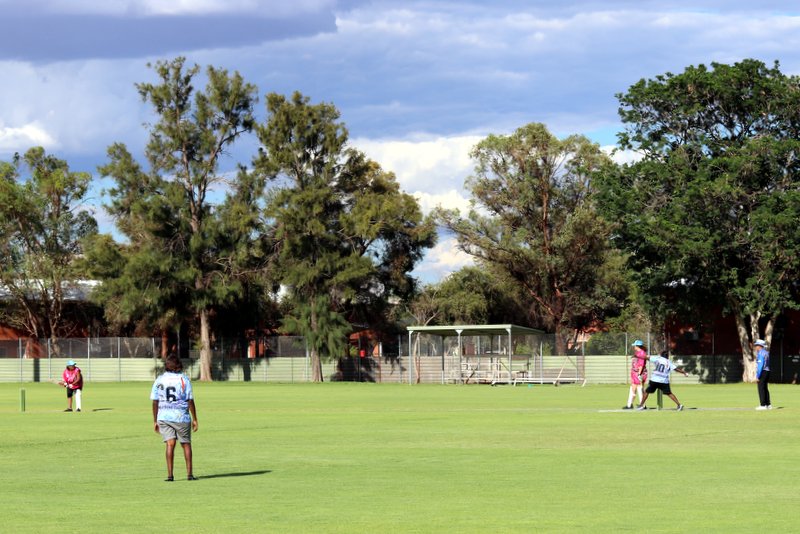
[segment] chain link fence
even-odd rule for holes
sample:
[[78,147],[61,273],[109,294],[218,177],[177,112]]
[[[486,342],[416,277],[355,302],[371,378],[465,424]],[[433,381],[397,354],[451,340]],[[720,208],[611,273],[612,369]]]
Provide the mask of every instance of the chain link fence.
[[[628,383],[633,340],[641,339],[653,355],[672,345],[665,336],[651,333],[598,333],[575,338],[557,340],[554,335],[544,334],[513,341],[510,352],[507,341],[478,336],[462,340],[460,350],[453,340],[421,339],[417,347],[409,347],[409,337],[402,335],[369,345],[352,346],[349,352],[336,360],[322,363],[325,380],[400,383]],[[0,382],[58,381],[68,359],[76,360],[87,381],[151,381],[163,370],[161,338],[73,338],[53,340],[0,339]],[[271,336],[253,339],[217,340],[212,345],[212,379],[222,381],[306,382],[311,380],[310,357],[303,338],[294,336]],[[674,376],[676,383],[721,383],[742,381],[742,354],[687,354],[674,351],[671,358],[689,372],[689,377]],[[770,348],[772,364],[771,381],[781,383],[796,383],[800,372],[800,355],[784,354],[781,344]],[[174,347],[183,359],[187,375],[199,378],[199,349],[193,344]]]

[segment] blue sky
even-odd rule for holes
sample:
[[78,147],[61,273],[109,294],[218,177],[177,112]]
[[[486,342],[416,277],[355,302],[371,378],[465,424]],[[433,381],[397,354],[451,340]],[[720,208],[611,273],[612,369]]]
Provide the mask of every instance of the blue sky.
[[[0,0],[4,31],[0,32],[0,160],[39,144],[74,168],[95,173],[110,143],[123,142],[139,156],[148,133],[141,125],[152,118],[135,91],[134,83],[155,80],[146,63],[185,55],[189,62],[235,70],[265,93],[300,91],[315,101],[336,104],[349,130],[352,144],[396,174],[404,190],[417,196],[425,210],[437,205],[465,208],[469,199],[462,186],[472,170],[468,150],[487,134],[506,134],[529,122],[542,122],[559,137],[579,132],[610,148],[620,127],[615,96],[639,80],[701,63],[732,63],[751,56],[770,63],[778,59],[785,74],[800,74],[800,15],[793,2],[721,0],[663,1],[516,1],[215,0]],[[444,237],[414,273],[430,283],[470,262],[457,250],[452,240]],[[256,145],[249,141],[238,145],[227,165],[248,161]],[[112,230],[106,216],[97,211],[104,230]]]

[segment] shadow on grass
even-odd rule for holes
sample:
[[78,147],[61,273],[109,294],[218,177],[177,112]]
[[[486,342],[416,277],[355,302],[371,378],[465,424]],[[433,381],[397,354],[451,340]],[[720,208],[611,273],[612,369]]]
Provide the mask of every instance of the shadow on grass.
[[106,411],[110,411],[114,409],[112,408],[96,408],[91,410],[93,411],[91,412]]
[[260,471],[239,472],[227,473],[223,473],[207,475],[198,476],[197,479],[208,479],[228,477],[234,477],[253,476],[267,474],[273,472],[270,470],[258,470]]

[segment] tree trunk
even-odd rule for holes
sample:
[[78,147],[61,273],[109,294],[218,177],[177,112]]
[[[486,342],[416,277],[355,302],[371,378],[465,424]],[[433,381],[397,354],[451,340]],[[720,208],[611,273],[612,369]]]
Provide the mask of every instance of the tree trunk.
[[[323,382],[322,370],[320,357],[317,347],[312,346],[310,350],[312,381],[315,382]],[[317,332],[318,325],[316,309],[314,300],[312,300],[310,320],[310,324],[312,332]]]
[[413,347],[412,351],[414,364],[415,374],[415,383],[420,383],[421,381],[420,372],[421,368],[420,351],[420,334],[418,331],[414,339]]
[[555,351],[555,355],[566,355],[568,351],[568,340],[570,336],[571,332],[570,330],[564,331],[564,327],[557,322],[554,335]]
[[211,364],[211,356],[210,335],[209,314],[207,309],[200,310],[200,335],[201,339],[200,358],[200,381],[212,381]]
[[162,330],[161,337],[161,349],[160,351],[161,359],[166,359],[169,353],[169,341],[168,334],[166,330]]
[[[759,324],[761,317],[761,312],[753,312],[746,317],[740,313],[735,313],[735,318],[737,330],[743,357],[743,382],[748,383],[753,383],[757,381],[756,376],[756,353],[753,351],[752,342],[761,337],[760,333]],[[767,344],[768,348],[771,344],[771,339],[774,327],[774,321],[775,317],[771,316],[766,325],[763,339]]]
[[312,382],[322,382],[324,381],[322,373],[321,361],[317,349],[312,348],[310,352],[311,359],[312,373]]

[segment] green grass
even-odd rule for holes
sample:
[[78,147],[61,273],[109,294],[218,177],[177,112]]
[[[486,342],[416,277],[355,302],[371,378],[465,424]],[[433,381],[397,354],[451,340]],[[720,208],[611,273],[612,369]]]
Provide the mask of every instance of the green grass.
[[[676,413],[666,397],[664,412],[599,412],[621,407],[627,397],[627,386],[437,386],[433,385],[195,383],[200,429],[194,437],[195,482],[186,482],[182,455],[176,451],[176,483],[165,483],[164,448],[159,436],[152,432],[148,383],[94,384],[86,386],[83,413],[63,413],[66,403],[63,390],[51,384],[0,384],[0,439],[2,532],[342,532],[620,532],[703,532],[791,531],[797,527],[793,513],[800,490],[800,464],[796,454],[800,440],[800,387],[772,385],[776,410],[756,413],[757,395],[755,385],[677,386],[674,391],[686,405],[707,408]],[[26,388],[27,411],[19,413],[19,387]]]

